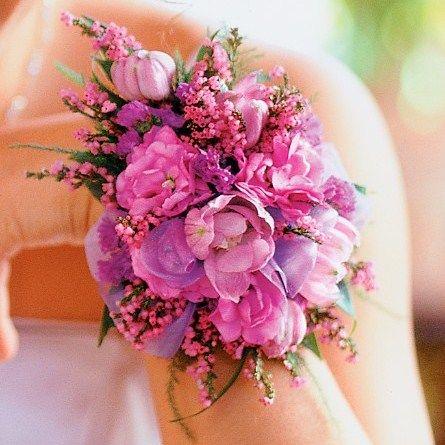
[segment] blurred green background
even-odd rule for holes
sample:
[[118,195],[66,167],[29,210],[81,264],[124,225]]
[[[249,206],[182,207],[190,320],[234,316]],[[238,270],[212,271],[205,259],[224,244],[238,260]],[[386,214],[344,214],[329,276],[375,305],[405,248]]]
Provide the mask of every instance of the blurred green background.
[[445,0],[332,0],[332,16],[334,21],[329,38],[324,43],[324,48],[345,62],[362,78],[372,91],[385,115],[397,147],[407,188],[413,233],[414,263],[414,300],[417,344],[419,353],[419,363],[432,422],[438,445],[445,445],[445,374],[444,370],[445,352],[445,284],[441,267],[444,263],[445,237],[445,12]]

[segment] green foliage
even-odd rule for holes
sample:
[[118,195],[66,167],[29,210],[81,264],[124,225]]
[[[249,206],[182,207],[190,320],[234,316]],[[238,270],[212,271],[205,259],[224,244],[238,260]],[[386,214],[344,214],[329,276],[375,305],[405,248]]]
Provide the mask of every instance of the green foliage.
[[104,180],[98,178],[97,180],[83,179],[82,183],[90,192],[94,197],[95,199],[100,200],[100,199],[104,193],[102,187]]
[[108,306],[104,305],[100,327],[100,329],[98,341],[98,346],[99,348],[102,344],[108,332],[111,328],[115,326],[113,320],[110,316]]
[[263,83],[267,82],[271,80],[269,75],[263,71],[261,70],[257,72],[257,82],[262,83]]
[[57,60],[54,64],[56,69],[63,75],[70,80],[76,84],[80,86],[84,86],[85,85],[85,81],[83,75],[75,71],[62,63],[58,61]]
[[10,148],[28,148],[41,151],[47,151],[64,154],[70,154],[74,153],[74,150],[60,147],[56,146],[47,146],[36,144],[29,144],[15,143],[10,145]]
[[176,86],[180,84],[181,83],[187,83],[190,81],[191,77],[191,71],[187,69],[186,64],[181,54],[177,49],[173,57],[176,65],[176,72],[174,82],[174,86]]
[[101,154],[95,155],[88,151],[75,151],[71,153],[70,158],[75,161],[81,163],[88,162],[97,167],[103,167],[107,169],[110,173],[114,174],[118,174],[125,169],[125,162],[114,154]]
[[239,72],[241,68],[239,66],[239,62],[240,58],[239,49],[243,41],[243,37],[239,33],[238,28],[230,28],[229,33],[225,40],[221,43],[227,52],[231,64],[232,70],[232,75],[235,82],[239,77]]
[[368,194],[367,193],[367,188],[365,186],[357,184],[353,184],[356,190],[360,193],[364,195]]
[[302,362],[301,358],[298,354],[297,352],[288,351],[286,354],[286,360],[291,366],[291,372],[292,376],[296,377],[301,375],[302,371]]
[[185,370],[184,363],[181,356],[179,359],[179,352],[173,357],[169,365],[169,378],[166,390],[168,403],[173,414],[179,425],[186,435],[190,441],[195,442],[196,438],[191,429],[187,426],[183,420],[176,400],[175,393],[175,387],[178,385],[179,381],[177,374],[177,370],[184,372]]
[[338,285],[341,295],[341,296],[338,301],[337,299],[336,305],[346,313],[351,316],[353,317],[355,316],[355,312],[352,301],[351,295],[349,291],[347,283],[343,279]]
[[306,335],[303,340],[302,343],[303,346],[310,350],[321,359],[322,359],[322,355],[316,338],[314,333],[309,333],[311,334]]
[[206,55],[209,56],[213,55],[212,54],[212,49],[206,46],[201,46],[198,52],[196,59],[198,61],[200,61],[204,59]]
[[107,77],[110,81],[112,81],[111,74],[111,68],[113,63],[114,62],[106,58],[99,58],[99,57],[94,59],[100,66]]
[[259,351],[255,349],[252,353],[253,354],[253,358],[255,365],[253,375],[254,379],[263,386],[264,395],[270,399],[274,399],[275,395],[275,391],[272,380],[272,374],[264,368],[264,362]]

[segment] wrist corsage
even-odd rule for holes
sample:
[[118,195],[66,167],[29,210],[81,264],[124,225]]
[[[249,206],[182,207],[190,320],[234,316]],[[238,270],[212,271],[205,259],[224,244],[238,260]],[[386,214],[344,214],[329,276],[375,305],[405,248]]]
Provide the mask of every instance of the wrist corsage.
[[[366,190],[349,179],[333,145],[323,141],[321,127],[308,99],[289,82],[285,70],[278,65],[268,73],[261,71],[244,72],[239,50],[242,40],[236,29],[218,32],[205,39],[193,60],[186,64],[178,53],[172,56],[158,50],[147,50],[123,28],[63,12],[62,21],[78,28],[94,43],[93,70],[89,80],[58,62],[59,70],[84,89],[82,94],[67,88],[61,92],[62,100],[71,111],[85,115],[93,125],[76,131],[75,137],[85,146],[85,151],[27,145],[66,153],[73,162],[66,164],[60,161],[52,167],[27,176],[41,178],[52,177],[74,189],[84,186],[104,205],[104,213],[86,236],[85,247],[89,266],[105,303],[99,343],[113,327],[135,348],[152,355],[172,358],[195,379],[204,410],[217,401],[240,375],[247,377],[262,391],[261,402],[271,404],[276,396],[266,359],[280,360],[289,372],[292,385],[298,388],[304,381],[304,363],[299,352],[305,347],[320,356],[319,341],[332,343],[343,350],[348,361],[357,360],[356,345],[341,320],[342,312],[354,316],[349,287],[358,286],[369,292],[375,288],[372,263],[352,260],[368,210]],[[218,350],[234,359],[234,373],[229,382],[218,382],[215,367]]]

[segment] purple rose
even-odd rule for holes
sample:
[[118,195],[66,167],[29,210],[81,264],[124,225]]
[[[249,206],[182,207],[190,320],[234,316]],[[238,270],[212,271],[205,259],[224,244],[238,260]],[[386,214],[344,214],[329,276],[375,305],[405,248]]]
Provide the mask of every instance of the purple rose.
[[[174,295],[176,289],[183,288],[194,283],[204,276],[204,269],[202,264],[194,255],[187,244],[184,229],[184,223],[182,219],[172,219],[162,223],[162,224],[150,232],[143,241],[140,248],[136,248],[131,251],[133,266],[135,274],[147,282],[153,290],[154,287],[161,291],[163,289],[159,287],[163,285],[171,289]],[[164,296],[173,296],[168,293],[168,289],[164,287]]]

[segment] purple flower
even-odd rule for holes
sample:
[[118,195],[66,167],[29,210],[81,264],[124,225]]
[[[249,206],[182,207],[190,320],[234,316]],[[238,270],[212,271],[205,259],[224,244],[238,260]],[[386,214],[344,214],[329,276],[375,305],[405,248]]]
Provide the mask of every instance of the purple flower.
[[173,112],[170,107],[158,108],[151,107],[139,101],[135,100],[124,105],[117,114],[116,121],[118,124],[128,128],[133,128],[139,123],[148,121],[150,117],[154,116],[158,118],[162,121],[162,124],[175,128],[183,127],[184,121],[183,117]]
[[178,85],[178,86],[175,93],[176,97],[177,97],[182,101],[186,100],[185,99],[186,94],[188,93],[191,87],[190,84],[183,82]]
[[92,275],[100,285],[103,290],[111,286],[119,285],[123,280],[134,278],[131,262],[131,258],[127,246],[121,243],[114,228],[118,216],[123,216],[123,212],[107,210],[102,215],[98,221],[89,231],[85,240],[85,247],[88,264]]
[[222,168],[220,165],[220,154],[216,151],[211,149],[206,152],[199,153],[195,158],[193,164],[193,168],[196,175],[202,178],[205,182],[213,184],[218,192],[223,193],[228,193],[235,180],[235,176],[226,168]]
[[133,148],[141,143],[142,143],[142,139],[138,132],[132,128],[126,132],[119,136],[117,145],[116,146],[116,152],[120,155],[125,156],[132,152]]
[[129,278],[133,276],[133,271],[129,254],[128,249],[118,249],[117,251],[110,254],[109,258],[98,261],[98,275],[101,281],[111,283],[115,285],[119,284],[125,278]]
[[150,114],[150,108],[145,104],[141,102],[136,100],[123,105],[117,114],[116,121],[118,124],[128,128],[133,127],[137,122],[146,121]]
[[293,238],[280,238],[275,241],[275,253],[273,259],[273,267],[281,278],[289,298],[294,298],[297,294],[310,273],[314,267],[318,253],[317,245],[314,241],[302,236],[296,236]]
[[183,126],[185,121],[183,117],[175,113],[169,108],[157,108],[149,107],[150,113],[155,116],[162,120],[162,123],[169,126],[173,128],[179,128]]
[[161,279],[168,286],[175,288],[183,288],[194,283],[204,276],[204,269],[202,263],[198,261],[187,244],[183,220],[176,218],[164,222],[159,226],[150,232],[143,241],[139,249],[133,249],[131,253],[133,264],[135,274],[144,280],[151,286],[152,281],[156,288],[157,280]]

